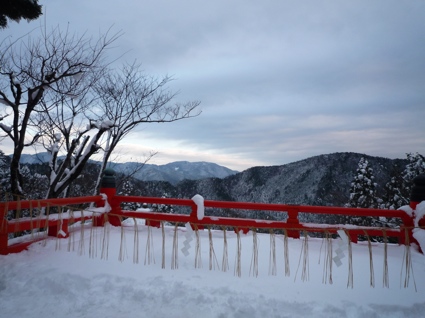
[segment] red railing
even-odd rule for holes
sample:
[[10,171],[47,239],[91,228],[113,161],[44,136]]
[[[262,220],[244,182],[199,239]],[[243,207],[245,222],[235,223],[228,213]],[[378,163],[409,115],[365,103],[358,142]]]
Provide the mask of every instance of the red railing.
[[[41,239],[40,236],[31,236],[23,241],[9,245],[9,234],[26,231],[32,231],[38,229],[44,229],[49,236],[64,238],[68,236],[68,227],[73,223],[93,218],[93,212],[87,211],[86,212],[72,209],[73,206],[77,205],[94,203],[102,207],[106,198],[103,195],[94,196],[67,198],[39,200],[27,200],[0,202],[0,255],[19,252],[25,249],[31,244]],[[19,218],[11,220],[6,219],[8,211],[21,211],[26,209],[30,215],[29,217]],[[51,208],[65,208],[71,211],[50,214]],[[34,210],[40,211],[44,207],[44,212],[40,215],[35,215]]]
[[[414,241],[412,234],[414,224],[412,216],[401,210],[386,210],[294,205],[217,201],[205,200],[203,206],[205,210],[212,209],[269,211],[288,214],[284,221],[242,218],[206,216],[199,220],[197,211],[198,207],[194,201],[189,199],[180,199],[128,196],[116,196],[114,188],[104,188],[100,191],[106,194],[109,207],[102,209],[91,209],[70,213],[48,214],[41,217],[25,218],[9,221],[4,218],[8,210],[41,208],[66,207],[84,203],[95,203],[99,207],[105,206],[104,196],[97,196],[43,200],[4,202],[0,203],[0,218],[2,222],[0,230],[0,254],[6,254],[21,251],[36,240],[34,240],[8,245],[8,234],[38,228],[46,230],[48,235],[61,238],[68,237],[68,226],[74,222],[92,219],[94,226],[102,226],[107,221],[116,226],[121,225],[122,218],[132,218],[145,219],[147,225],[160,227],[160,222],[183,223],[190,223],[195,230],[213,226],[224,227],[230,227],[246,233],[250,230],[284,230],[289,237],[299,238],[301,233],[334,233],[342,229],[348,234],[352,242],[357,242],[358,235],[389,237],[393,237],[398,239],[399,244],[409,244]],[[331,215],[341,215],[353,217],[363,216],[400,218],[401,226],[395,229],[376,227],[365,227],[341,224],[333,225],[306,223],[301,223],[298,217],[300,213]],[[121,209],[121,203],[139,203],[162,204],[177,206],[185,206],[190,208],[190,214],[176,214],[142,211],[130,211]]]
[[[236,202],[204,200],[202,206],[203,210],[218,209],[246,211],[246,210],[281,213],[286,213],[285,217],[277,220],[210,216],[206,215],[199,217],[197,203],[189,199],[181,199],[146,197],[116,195],[114,173],[107,170],[102,183],[101,191],[102,195],[96,196],[41,200],[24,201],[0,202],[0,254],[6,254],[21,251],[36,240],[32,238],[28,241],[9,244],[8,238],[10,233],[43,229],[50,236],[63,238],[68,236],[68,226],[78,221],[92,219],[92,226],[103,226],[106,221],[115,226],[120,226],[123,218],[132,218],[145,219],[147,225],[159,227],[162,222],[180,223],[185,224],[189,222],[195,230],[200,230],[206,227],[232,228],[237,232],[242,231],[246,233],[251,230],[283,231],[288,237],[299,238],[301,233],[321,233],[332,234],[343,229],[353,242],[357,242],[359,235],[368,236],[395,237],[400,244],[407,245],[415,241],[412,233],[415,226],[423,227],[425,223],[425,217],[421,220],[415,220],[415,209],[417,204],[425,199],[425,175],[418,176],[412,191],[410,206],[413,213],[409,214],[402,210],[391,210],[314,206]],[[352,217],[378,217],[399,218],[399,228],[391,228],[371,226],[357,226],[346,224],[325,224],[303,223],[299,221],[299,213],[329,215],[338,215]],[[130,211],[121,209],[122,203],[140,203],[161,204],[190,207],[190,214],[175,214],[145,211]],[[6,218],[8,211],[20,211],[25,209],[29,210],[30,217],[17,219],[8,221]],[[65,207],[68,212],[51,215],[48,210],[55,207]],[[96,208],[78,210],[74,205],[89,204],[95,204]],[[31,210],[36,209],[40,210],[44,208],[43,216],[32,217]]]
[[[124,196],[114,196],[115,208],[111,210],[110,216],[137,218],[149,220],[151,226],[159,226],[160,221],[183,223],[190,223],[200,229],[209,226],[232,227],[245,233],[252,229],[286,230],[289,237],[300,238],[300,232],[334,233],[343,228],[349,235],[352,242],[357,242],[358,235],[396,237],[401,244],[406,244],[406,230],[408,235],[408,239],[412,239],[411,232],[413,225],[413,219],[405,212],[401,210],[387,210],[331,207],[276,204],[218,201],[204,200],[205,209],[210,208],[236,210],[271,211],[281,213],[287,213],[287,217],[284,221],[257,219],[205,216],[200,221],[197,216],[197,206],[193,200]],[[360,217],[364,216],[377,217],[399,218],[401,225],[397,229],[347,225],[339,224],[334,225],[307,223],[300,223],[299,218],[299,213],[349,216],[350,217]],[[144,203],[189,206],[192,212],[188,215],[182,214],[173,214],[152,212],[126,211],[119,209],[119,204],[124,203]]]

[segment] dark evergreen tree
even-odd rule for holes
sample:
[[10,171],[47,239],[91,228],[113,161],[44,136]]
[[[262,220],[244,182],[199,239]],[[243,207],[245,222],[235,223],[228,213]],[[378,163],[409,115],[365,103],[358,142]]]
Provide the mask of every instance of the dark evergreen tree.
[[[121,186],[121,188],[119,192],[120,195],[129,196],[134,196],[139,195],[137,190],[134,185],[130,177],[129,179],[124,180]],[[139,203],[129,202],[127,202],[122,204],[122,208],[125,210],[129,210],[134,211],[141,207],[143,205]]]
[[[24,181],[23,185],[23,189],[25,194],[23,197],[26,199],[32,199],[30,200],[39,199],[44,199],[45,197],[46,191],[48,187],[48,179],[46,175],[47,164],[39,165],[41,164],[29,164],[25,165],[21,165],[21,171],[22,177]],[[44,174],[43,171],[43,167],[44,169]]]
[[399,208],[404,205],[408,204],[408,199],[402,192],[404,185],[403,178],[399,171],[397,167],[394,168],[391,174],[391,181],[387,182],[384,188],[385,192],[383,198],[380,208],[384,209],[388,209],[395,210]]
[[[391,180],[386,184],[385,188],[386,192],[383,198],[383,203],[381,204],[381,208],[390,209],[396,209],[409,204],[409,199],[411,192],[412,182],[414,178],[420,174],[425,173],[425,157],[418,153],[415,154],[407,153],[407,163],[403,172],[393,171],[391,175]],[[378,219],[381,223],[381,226],[392,228],[398,228],[402,222],[399,218],[381,218]],[[390,239],[389,242],[396,242]]]
[[372,208],[378,208],[379,204],[379,200],[376,196],[376,183],[374,182],[373,169],[369,165],[368,161],[362,157],[359,162],[353,182],[351,183],[350,194],[350,199],[346,207]]
[[10,158],[4,154],[4,153],[1,149],[0,152],[0,199],[6,201],[7,197],[7,192],[10,191],[10,187],[8,186],[9,182],[10,175],[9,170],[10,162]]
[[383,202],[380,207],[386,209],[397,209],[405,205],[409,205],[409,199],[412,185],[412,181],[417,175],[425,173],[425,157],[418,153],[414,154],[408,152],[407,157],[408,164],[405,166],[405,170],[401,173],[397,166],[395,166],[391,174],[391,179],[385,186],[385,193],[383,197]]
[[[374,181],[373,169],[370,166],[367,160],[362,157],[359,162],[354,178],[351,184],[349,201],[346,205],[347,207],[360,208],[378,208],[380,204],[381,200],[377,198],[376,191],[377,184]],[[380,219],[367,216],[369,217],[345,217],[345,223],[363,226],[383,226],[384,219]],[[360,236],[360,240],[366,239],[366,237]],[[370,239],[375,240],[375,237]]]
[[[402,195],[401,190],[399,190],[403,188],[403,180],[400,173],[393,173],[390,181],[386,183],[385,188],[385,193],[380,208],[385,209],[395,210],[408,203],[407,199]],[[400,218],[388,218],[382,217],[378,219],[380,220],[382,226],[392,228],[396,228],[400,226],[401,222]],[[389,241],[395,243],[396,241],[390,239]]]
[[34,20],[42,15],[42,6],[38,4],[38,0],[0,0],[0,28],[6,28],[8,24],[8,19],[18,22],[22,19],[26,19],[28,21]]
[[425,174],[425,157],[417,152],[416,154],[410,153],[406,153],[407,157],[408,163],[403,173],[403,185],[401,193],[406,200],[405,201],[407,205],[408,201],[409,196],[410,198],[411,188],[413,185],[412,180],[417,176],[421,174]]
[[[157,212],[170,213],[174,213],[174,209],[172,205],[164,204],[152,204],[151,209],[153,211]],[[169,196],[167,195],[163,195],[162,198],[169,198]]]

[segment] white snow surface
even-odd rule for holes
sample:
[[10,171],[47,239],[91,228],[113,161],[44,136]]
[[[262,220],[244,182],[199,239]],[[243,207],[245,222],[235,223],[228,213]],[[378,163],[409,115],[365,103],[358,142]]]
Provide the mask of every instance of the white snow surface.
[[[106,226],[109,233],[108,259],[101,259],[102,236],[106,228],[99,227],[90,232],[90,226],[81,229],[78,225],[68,240],[51,238],[31,245],[28,251],[0,257],[0,317],[88,317],[92,318],[123,317],[307,317],[422,317],[425,310],[425,257],[414,248],[410,249],[413,270],[408,287],[404,288],[405,274],[404,264],[405,247],[392,244],[388,245],[389,288],[383,287],[384,244],[372,243],[372,252],[376,287],[370,287],[370,271],[368,243],[352,244],[353,288],[347,287],[348,271],[348,256],[341,258],[342,265],[332,267],[333,283],[323,283],[325,246],[322,239],[308,238],[308,266],[309,280],[302,281],[302,252],[306,251],[304,239],[288,239],[289,252],[290,276],[285,276],[284,253],[284,240],[282,236],[275,235],[277,276],[270,275],[270,235],[257,233],[258,259],[258,277],[251,274],[253,255],[253,233],[241,234],[240,245],[234,232],[226,231],[229,268],[225,272],[221,270],[224,236],[222,231],[212,231],[214,251],[218,261],[214,270],[209,269],[209,241],[207,229],[199,232],[202,268],[195,268],[196,238],[190,244],[186,258],[181,251],[185,237],[186,227],[178,228],[178,269],[171,269],[174,227],[165,227],[165,269],[162,269],[162,229],[138,225],[139,251],[139,263],[133,263],[134,225],[122,228]],[[237,245],[241,246],[241,278],[235,275]],[[147,262],[145,249],[150,247],[156,263]],[[120,246],[126,253],[123,262],[119,261]],[[334,239],[332,244],[336,250],[339,239]],[[94,246],[92,256],[89,252],[89,246]]]
[[114,126],[114,122],[110,120],[105,120],[107,121],[103,121],[100,125],[100,127],[105,129],[109,129]]
[[417,205],[415,211],[415,226],[418,226],[418,222],[423,218],[425,217],[425,201],[423,201]]
[[416,206],[414,224],[415,227],[418,227],[413,230],[413,236],[417,241],[423,251],[425,251],[425,229],[421,228],[419,228],[419,222],[422,218],[425,218],[425,201],[423,201]]
[[412,217],[414,212],[412,208],[408,205],[406,205],[401,207],[398,209],[403,211],[411,217]]

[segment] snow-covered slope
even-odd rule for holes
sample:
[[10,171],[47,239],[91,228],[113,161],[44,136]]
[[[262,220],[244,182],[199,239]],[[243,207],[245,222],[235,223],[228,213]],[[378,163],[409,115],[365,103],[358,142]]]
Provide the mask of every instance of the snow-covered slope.
[[316,205],[330,205],[341,206],[348,202],[350,186],[359,161],[361,157],[366,157],[374,170],[375,180],[378,184],[378,195],[382,195],[383,186],[390,180],[390,176],[394,169],[404,169],[405,161],[397,159],[395,160],[384,158],[368,156],[356,153],[336,153],[312,157],[304,160],[280,166],[254,167],[223,179],[212,179],[200,180],[178,184],[176,192],[185,197],[189,198],[198,192],[207,199],[214,200],[226,200],[252,202],[295,204]]
[[[165,181],[174,185],[185,179],[196,180],[207,178],[224,178],[239,172],[214,163],[208,162],[199,162],[177,161],[163,165],[145,164],[140,170],[139,168],[141,164],[136,162],[116,163],[111,163],[110,165],[117,173],[131,174],[134,178],[145,181]],[[50,159],[50,155],[46,152],[42,153],[36,154],[23,154],[21,160],[21,164],[34,164],[47,163]],[[100,162],[90,161],[92,163],[97,163],[100,167]]]
[[[88,228],[84,232],[84,240],[80,241],[79,228],[69,240],[48,239],[46,246],[37,242],[28,251],[13,255],[0,256],[0,317],[88,317],[92,318],[123,317],[270,317],[363,317],[400,317],[421,318],[425,310],[425,256],[411,248],[412,268],[406,273],[405,246],[388,245],[387,254],[389,287],[383,287],[385,251],[383,244],[373,243],[371,252],[373,262],[371,266],[367,243],[352,245],[353,285],[347,287],[349,276],[349,262],[348,253],[341,257],[342,265],[332,264],[332,285],[326,265],[326,244],[320,239],[288,239],[289,273],[285,275],[284,241],[282,236],[276,235],[274,248],[269,234],[258,234],[256,242],[251,232],[241,236],[240,243],[234,232],[228,231],[225,242],[222,231],[212,231],[213,245],[209,242],[208,231],[200,231],[200,249],[199,268],[195,268],[196,236],[183,227],[178,229],[178,241],[174,240],[174,227],[165,227],[164,235],[160,229],[149,230],[144,226],[138,225],[138,263],[134,263],[134,229],[131,225],[122,231],[118,228],[110,228],[108,255],[107,259],[101,259],[104,228],[96,228],[92,234]],[[228,248],[227,258],[229,267],[223,272],[224,241]],[[188,237],[192,238],[187,257],[183,254],[182,249]],[[332,245],[335,253],[341,239],[334,239]],[[210,270],[210,249],[211,245],[215,256]],[[178,257],[173,270],[173,245]],[[371,287],[371,267],[373,270],[375,287]],[[253,255],[255,241],[258,248],[258,258]],[[238,254],[242,265],[238,271]],[[272,266],[274,255],[276,256],[276,267]],[[256,261],[258,265],[258,276],[256,276]],[[162,245],[163,238],[165,250],[163,255]]]
[[[185,179],[196,180],[208,178],[223,178],[238,173],[238,172],[217,164],[208,162],[198,162],[178,161],[162,165],[146,164],[133,176],[137,179],[145,181],[166,181],[174,185]],[[119,163],[112,166],[118,172],[125,172],[134,168],[135,163]]]

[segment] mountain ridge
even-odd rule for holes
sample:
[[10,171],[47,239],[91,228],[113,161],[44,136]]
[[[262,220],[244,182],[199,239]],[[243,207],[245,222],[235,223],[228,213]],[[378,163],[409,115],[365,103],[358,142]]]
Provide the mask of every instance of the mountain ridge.
[[[392,159],[351,152],[342,152],[315,156],[284,165],[264,166],[253,167],[233,175],[221,179],[217,178],[212,178],[197,180],[184,180],[175,185],[174,193],[182,198],[190,198],[196,194],[202,195],[205,199],[212,200],[291,204],[316,205],[337,205],[341,206],[348,202],[350,187],[360,158],[364,157],[373,168],[378,196],[383,194],[385,185],[390,179],[392,174],[402,173],[408,160],[402,159]],[[152,192],[147,191],[149,196],[164,195],[158,192],[159,188]]]
[[[241,172],[237,172],[213,163],[179,161],[162,165],[154,165],[146,164],[136,173],[131,174],[139,163],[115,164],[111,166],[117,173],[120,180],[130,180],[127,176],[132,176],[131,181],[133,191],[124,190],[126,194],[156,197],[171,197],[189,199],[198,194],[209,200],[271,203],[305,205],[336,206],[342,206],[348,202],[351,183],[355,175],[359,160],[363,157],[368,161],[373,170],[377,187],[377,197],[383,197],[385,184],[394,176],[400,175],[408,163],[407,159],[392,159],[351,152],[341,152],[315,156],[287,164],[281,165],[251,167]],[[84,178],[91,180],[95,178],[92,167]]]
[[[188,179],[195,180],[205,178],[214,178],[212,177],[223,178],[239,172],[211,162],[200,161],[198,162],[180,161],[176,161],[162,165],[132,162],[120,163],[115,162],[108,164],[108,168],[114,169],[117,173],[130,174],[135,178],[144,181],[166,181],[174,185],[183,180]],[[47,152],[35,154],[23,154],[21,158],[21,164],[39,164],[48,162],[50,158]],[[88,162],[100,165],[100,161],[91,160]]]
[[[134,174],[134,178],[144,181],[166,181],[174,185],[186,179],[195,180],[207,178],[224,178],[239,172],[214,163],[202,161],[198,162],[181,161],[177,161],[162,165],[148,164],[144,164],[142,168],[138,172]],[[111,166],[116,172],[127,173],[131,165],[137,165],[137,163],[115,163]]]

